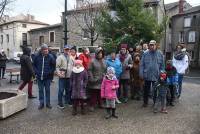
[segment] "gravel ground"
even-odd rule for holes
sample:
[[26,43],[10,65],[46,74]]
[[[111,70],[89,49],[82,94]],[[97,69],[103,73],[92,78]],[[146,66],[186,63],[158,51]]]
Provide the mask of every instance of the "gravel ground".
[[[177,101],[175,107],[168,107],[168,114],[163,114],[159,113],[155,114],[152,111],[152,106],[150,105],[146,108],[141,108],[142,101],[130,101],[126,104],[121,104],[117,105],[117,113],[119,117],[118,119],[112,119],[108,120],[104,119],[105,110],[101,109],[97,109],[93,114],[88,112],[85,116],[80,115],[73,117],[71,114],[71,107],[67,106],[65,109],[61,110],[57,108],[57,82],[52,84],[51,93],[51,100],[53,107],[51,110],[47,109],[44,109],[40,111],[37,109],[38,105],[38,99],[28,100],[28,108],[10,117],[0,121],[0,134],[61,134],[65,133],[72,134],[135,134],[200,134],[200,78],[197,77],[200,76],[200,71],[195,70],[188,75],[184,80],[183,87],[183,92],[182,96],[179,101]],[[8,80],[3,80],[0,89],[17,88],[17,84],[8,84]],[[37,96],[37,85],[34,85],[34,92]],[[28,90],[23,90],[26,92]]]

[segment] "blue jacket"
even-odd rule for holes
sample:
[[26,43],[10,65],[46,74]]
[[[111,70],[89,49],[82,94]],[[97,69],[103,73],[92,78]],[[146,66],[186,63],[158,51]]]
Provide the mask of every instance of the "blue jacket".
[[108,57],[106,61],[107,68],[108,67],[113,67],[115,69],[115,73],[118,80],[119,79],[122,72],[122,65],[119,59],[117,57],[114,61],[110,58],[112,57]]
[[33,63],[34,70],[37,76],[37,79],[43,80],[46,79],[51,79],[52,74],[54,73],[54,67],[56,63],[54,57],[50,54],[46,55],[48,56],[44,56],[40,53],[42,52],[38,53],[34,58]]
[[164,60],[163,56],[161,52],[157,50],[158,51],[151,52],[153,51],[149,51],[143,54],[140,64],[140,68],[139,73],[140,73],[140,77],[147,81],[158,81],[161,70],[164,70]]

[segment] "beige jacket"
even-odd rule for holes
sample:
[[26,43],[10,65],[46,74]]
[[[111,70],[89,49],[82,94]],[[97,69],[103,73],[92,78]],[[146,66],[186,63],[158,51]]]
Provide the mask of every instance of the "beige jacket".
[[56,60],[56,71],[57,75],[61,78],[70,78],[72,71],[72,69],[74,65],[74,61],[72,57],[70,56],[66,56],[63,54],[59,56]]

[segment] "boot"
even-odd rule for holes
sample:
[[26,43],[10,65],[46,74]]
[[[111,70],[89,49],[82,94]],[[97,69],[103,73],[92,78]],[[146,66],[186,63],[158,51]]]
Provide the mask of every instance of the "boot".
[[112,117],[117,118],[118,118],[118,117],[115,112],[117,110],[114,108],[112,108]]
[[85,108],[82,104],[81,109],[81,114],[84,115],[86,114],[85,109]]
[[106,108],[107,113],[105,117],[107,119],[111,118],[111,109],[110,108]]
[[77,107],[75,106],[73,106],[72,114],[73,116],[77,115]]

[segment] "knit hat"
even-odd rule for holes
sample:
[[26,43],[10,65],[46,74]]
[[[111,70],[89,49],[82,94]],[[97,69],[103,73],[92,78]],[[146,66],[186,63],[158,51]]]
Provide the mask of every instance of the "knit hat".
[[46,44],[42,44],[41,46],[41,50],[46,49],[48,49],[48,45]]
[[128,48],[128,44],[121,44],[120,46],[121,50],[123,48],[127,49]]
[[66,45],[65,44],[64,49],[71,49],[71,46],[70,45]]

